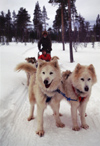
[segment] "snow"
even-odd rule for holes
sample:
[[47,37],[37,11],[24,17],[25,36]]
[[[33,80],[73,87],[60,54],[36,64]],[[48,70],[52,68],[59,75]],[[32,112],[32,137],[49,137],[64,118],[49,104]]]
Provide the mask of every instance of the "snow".
[[[23,71],[18,73],[14,71],[15,66],[19,63],[25,61],[25,57],[37,57],[38,50],[37,47],[37,43],[32,44],[30,43],[25,44],[21,43],[11,43],[8,45],[0,46],[0,145],[3,146],[41,146],[66,146],[64,145],[73,146],[99,146],[100,144],[100,87],[100,43],[95,43],[95,48],[93,48],[90,42],[85,49],[83,44],[78,44],[78,53],[73,50],[74,56],[74,63],[70,63],[69,52],[69,46],[67,42],[65,46],[66,50],[62,52],[62,44],[58,43],[53,43],[53,46],[52,56],[56,56],[60,57],[59,62],[62,72],[63,71],[68,69],[72,71],[78,62],[79,63],[85,65],[93,64],[95,67],[98,81],[93,87],[93,88],[90,100],[87,106],[87,112],[88,116],[86,118],[88,125],[89,123],[89,130],[80,129],[80,131],[76,132],[72,130],[72,123],[71,119],[70,106],[65,100],[61,102],[60,112],[64,115],[60,118],[65,125],[65,128],[56,128],[55,122],[51,108],[48,106],[44,113],[44,127],[45,133],[44,137],[40,138],[39,136],[35,134],[37,124],[35,119],[29,122],[27,120],[28,115],[30,106],[28,100],[28,88],[26,84],[27,78],[26,80],[26,75]],[[80,125],[80,120],[78,116],[78,122]],[[35,110],[35,118],[36,116],[36,108]]]

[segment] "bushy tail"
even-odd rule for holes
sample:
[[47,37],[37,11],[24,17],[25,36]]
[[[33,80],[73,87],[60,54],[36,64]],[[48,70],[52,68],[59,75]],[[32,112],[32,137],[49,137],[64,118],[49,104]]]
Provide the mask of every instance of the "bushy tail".
[[32,64],[28,63],[21,63],[16,66],[15,71],[16,71],[19,70],[17,71],[23,70],[28,73],[32,74],[36,72],[36,69]]

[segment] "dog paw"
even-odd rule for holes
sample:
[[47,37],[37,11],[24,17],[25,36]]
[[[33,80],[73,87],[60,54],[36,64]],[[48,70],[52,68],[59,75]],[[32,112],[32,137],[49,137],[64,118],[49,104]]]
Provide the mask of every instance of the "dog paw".
[[41,138],[43,136],[45,132],[43,131],[45,130],[38,130],[37,132],[36,130],[36,134],[38,134]]
[[81,127],[85,129],[88,129],[90,127],[86,124],[83,124]]
[[[59,116],[63,116],[60,112],[59,115]],[[52,115],[55,116],[55,114]]]
[[61,128],[65,127],[65,124],[61,123],[56,123],[56,126]]
[[28,117],[27,120],[30,121],[34,119],[34,117]]
[[63,116],[60,112],[59,115],[59,116]]
[[80,129],[80,127],[78,126],[74,126],[72,129],[72,130],[77,131],[81,130]]

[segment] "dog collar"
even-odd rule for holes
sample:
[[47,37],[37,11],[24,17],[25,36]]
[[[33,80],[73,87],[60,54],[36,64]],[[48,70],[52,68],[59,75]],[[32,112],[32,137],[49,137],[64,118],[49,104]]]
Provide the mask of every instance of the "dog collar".
[[[84,92],[81,91],[78,89],[75,90],[75,87],[72,85],[72,88],[75,94],[78,97],[80,103],[83,102],[86,97],[81,97],[81,96],[78,96],[77,92],[80,94],[84,94]],[[77,91],[77,92],[76,91]]]
[[51,101],[52,97],[50,97],[46,96],[46,103],[49,103]]
[[[52,97],[51,95],[51,97],[45,94],[46,98],[46,103],[49,103],[51,101]],[[57,89],[55,90],[51,92],[53,92],[57,91]]]
[[80,94],[84,94],[84,92],[79,90],[80,89],[76,89],[76,91]]

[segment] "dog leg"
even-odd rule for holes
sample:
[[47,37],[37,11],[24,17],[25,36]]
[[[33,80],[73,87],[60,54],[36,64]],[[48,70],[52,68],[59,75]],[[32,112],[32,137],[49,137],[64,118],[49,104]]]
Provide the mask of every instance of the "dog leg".
[[27,86],[29,86],[30,75],[31,74],[27,73]]
[[86,108],[87,104],[88,103],[84,102],[82,104],[81,102],[80,110],[81,122],[81,127],[85,129],[88,129],[89,127],[86,122],[85,115]]
[[34,103],[30,103],[30,113],[28,119],[29,122],[31,120],[34,119],[33,113],[34,111]]
[[79,131],[80,129],[77,123],[77,113],[78,105],[77,104],[73,105],[72,103],[71,108],[71,117],[72,115],[73,128],[71,128],[75,131]]
[[37,129],[36,134],[38,134],[41,138],[44,134],[43,123],[43,115],[45,107],[46,107],[44,103],[44,105],[42,104],[43,105],[39,104],[41,105],[37,104]]
[[59,127],[63,128],[65,126],[61,121],[59,115],[60,117],[59,113],[59,109],[60,105],[61,104],[57,103],[57,101],[54,102],[53,100],[53,104],[51,103],[50,105],[53,110],[55,119],[56,121],[56,126]]
[[[79,112],[79,117],[81,115],[80,112],[80,107],[78,108]],[[85,113],[85,117],[87,117],[87,113]]]

